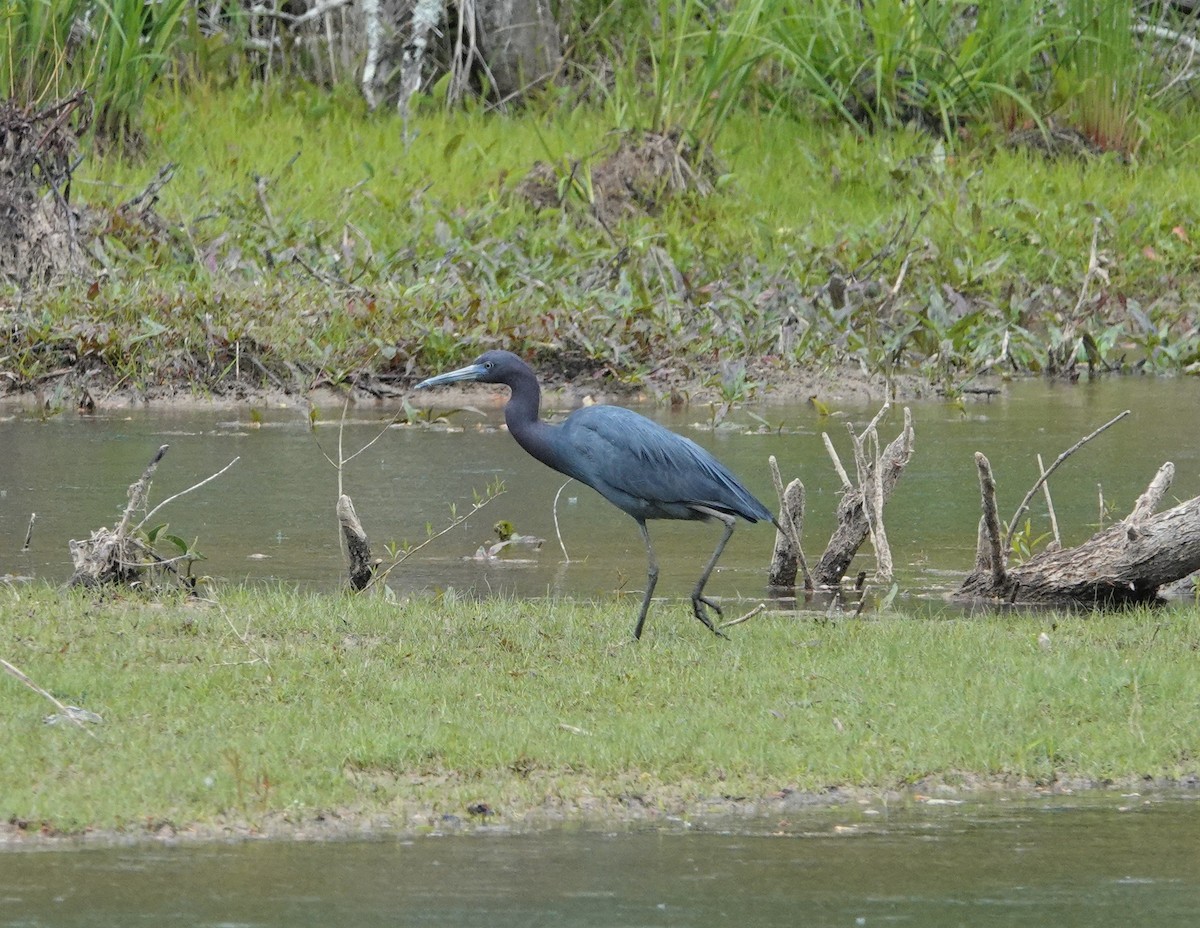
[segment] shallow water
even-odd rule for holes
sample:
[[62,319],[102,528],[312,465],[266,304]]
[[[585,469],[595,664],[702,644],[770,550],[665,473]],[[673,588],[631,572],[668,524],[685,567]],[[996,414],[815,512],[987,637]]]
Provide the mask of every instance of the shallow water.
[[[324,412],[329,424],[311,432],[306,408],[216,411],[116,410],[88,416],[65,414],[41,422],[17,406],[0,407],[0,574],[65,580],[71,573],[67,542],[118,520],[128,487],[162,443],[172,446],[156,475],[151,501],[158,503],[240,458],[227,474],[167,507],[162,517],[208,556],[198,571],[228,580],[279,581],[333,590],[342,582],[343,567],[333,510],[338,488],[337,472],[321,455],[337,456],[336,410]],[[913,402],[917,452],[886,511],[888,531],[902,593],[933,603],[957,585],[972,563],[979,501],[973,452],[987,453],[997,473],[1002,515],[1007,518],[1036,477],[1035,453],[1047,463],[1124,408],[1133,414],[1073,456],[1051,481],[1057,513],[1067,544],[1082,542],[1098,525],[1101,494],[1111,519],[1123,516],[1165,459],[1178,468],[1170,500],[1200,494],[1200,444],[1195,438],[1200,378],[1178,380],[1116,379],[1070,386],[1033,382],[1010,385],[999,398],[968,401],[964,410],[938,401]],[[479,395],[480,411],[454,413],[453,428],[394,427],[346,467],[343,480],[375,545],[424,539],[426,525],[444,526],[454,502],[462,509],[495,478],[503,479],[508,492],[459,528],[428,546],[391,575],[399,592],[453,588],[468,595],[566,595],[603,598],[643,588],[646,558],[634,523],[587,488],[571,484],[559,505],[559,524],[572,561],[565,562],[556,538],[552,504],[563,478],[527,457],[499,426],[501,399]],[[819,435],[827,430],[852,470],[844,422],[862,426],[876,410],[851,407],[823,420],[809,407],[765,406],[733,412],[723,427],[712,430],[708,408],[641,410],[699,441],[727,463],[763,500],[774,500],[765,458],[777,455],[787,480],[799,474],[808,489],[807,552],[815,561],[832,529],[839,488]],[[662,566],[661,596],[685,596],[720,533],[716,525],[651,523]],[[743,525],[733,537],[709,590],[726,601],[764,596],[764,575],[774,536],[768,527]],[[475,552],[496,540],[490,527],[502,518],[547,541],[539,551],[511,550],[481,562]],[[347,454],[373,439],[392,410],[371,404],[354,410],[342,441]],[[1049,530],[1040,493],[1033,510],[1035,536]],[[31,550],[21,551],[31,511],[37,513]],[[881,429],[884,442],[897,434],[899,415]],[[778,431],[760,435],[754,412]],[[873,568],[868,552],[850,570]]]
[[264,842],[228,845],[0,851],[0,926],[127,926],[133,924],[211,926],[425,925],[474,926],[747,926],[1012,926],[1192,928],[1200,907],[1200,800],[1108,796],[1090,799],[1054,798],[889,810],[885,807],[806,810],[767,819],[713,819],[608,833],[563,829],[531,834],[460,835],[309,844]]

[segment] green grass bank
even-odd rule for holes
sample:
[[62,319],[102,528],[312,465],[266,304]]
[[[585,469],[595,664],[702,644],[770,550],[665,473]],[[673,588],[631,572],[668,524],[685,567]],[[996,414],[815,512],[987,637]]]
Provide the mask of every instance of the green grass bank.
[[[913,374],[951,396],[986,369],[1005,376],[1200,372],[1198,237],[1200,204],[1186,178],[1200,124],[1190,115],[1162,128],[1130,162],[1112,155],[1049,157],[986,134],[949,144],[928,133],[903,127],[864,136],[841,123],[752,112],[735,114],[715,145],[715,190],[659,196],[652,185],[620,215],[598,218],[601,179],[625,189],[608,165],[615,148],[640,136],[616,133],[602,109],[579,107],[502,114],[426,106],[414,116],[415,139],[405,146],[398,116],[367,113],[359,101],[310,89],[288,93],[199,86],[148,103],[146,142],[136,155],[92,153],[77,170],[72,194],[90,207],[92,273],[58,288],[0,295],[0,390],[43,396],[51,408],[70,408],[85,392],[100,403],[114,390],[155,398],[181,391],[230,397],[351,385],[386,395],[493,346],[516,349],[552,378],[600,377],[610,386],[664,392],[679,386],[734,402],[819,372],[851,370],[884,380]],[[540,161],[559,200],[538,206],[523,194],[522,183]],[[126,207],[169,162],[175,171],[148,213]]]
[[1067,783],[1101,785],[1188,780],[1200,774],[1195,733],[1200,729],[1200,677],[1195,673],[1200,611],[1194,608],[1080,616],[917,617],[891,614],[828,623],[790,615],[764,615],[731,630],[731,641],[716,640],[678,603],[660,608],[640,645],[627,640],[632,604],[418,599],[405,603],[232,588],[221,590],[214,605],[89,598],[35,586],[0,589],[1,655],[61,701],[101,715],[96,725],[44,724],[56,707],[9,674],[0,674],[0,714],[5,720],[5,748],[0,754],[0,814],[12,829],[70,834],[93,829],[131,833],[315,828],[319,819],[417,829],[486,805],[490,821],[518,826],[539,821],[686,814],[711,802],[768,801],[784,792],[821,794],[836,786],[874,793],[945,783],[965,790]]

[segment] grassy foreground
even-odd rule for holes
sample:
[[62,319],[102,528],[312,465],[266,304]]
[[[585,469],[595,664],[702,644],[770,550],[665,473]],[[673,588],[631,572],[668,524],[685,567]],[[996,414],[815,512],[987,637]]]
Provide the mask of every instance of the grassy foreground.
[[35,587],[0,590],[1,655],[62,701],[102,715],[88,734],[71,724],[44,725],[54,706],[7,674],[0,674],[0,715],[5,721],[5,747],[0,753],[0,815],[16,827],[53,832],[223,825],[306,824],[323,814],[410,827],[486,803],[500,822],[519,823],[538,811],[584,817],[631,808],[685,812],[705,800],[849,787],[884,790],[928,779],[949,783],[1168,780],[1197,774],[1200,691],[1194,656],[1200,644],[1200,612],[1194,609],[1071,617],[916,618],[895,615],[821,623],[786,615],[760,616],[718,641],[691,619],[683,603],[660,604],[640,645],[627,642],[631,613],[628,604],[423,600],[400,604],[273,591],[223,590],[217,606],[104,601]]

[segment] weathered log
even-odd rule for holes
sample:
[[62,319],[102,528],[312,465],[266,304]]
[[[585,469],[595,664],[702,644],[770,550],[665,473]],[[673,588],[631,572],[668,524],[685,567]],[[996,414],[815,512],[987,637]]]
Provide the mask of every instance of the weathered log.
[[[821,586],[839,586],[856,552],[869,535],[874,535],[877,552],[886,548],[886,536],[882,530],[882,508],[891,495],[913,452],[914,434],[910,411],[904,410],[904,426],[900,434],[869,464],[860,457],[859,485],[855,487],[840,464],[828,436],[824,436],[828,448],[843,482],[843,495],[836,512],[837,524],[824,552],[813,573],[814,582]],[[886,406],[860,436],[852,436],[859,452],[885,410]],[[891,557],[886,555],[880,559],[881,573],[886,573]]]
[[1169,462],[1162,467],[1126,519],[1098,532],[1077,548],[1043,551],[1022,564],[1008,567],[1000,579],[990,566],[980,570],[980,565],[966,578],[959,591],[960,596],[996,598],[1027,603],[1054,604],[1114,605],[1155,602],[1161,588],[1200,570],[1200,496],[1164,512],[1153,514],[1170,484],[1174,468]]
[[346,548],[349,580],[351,588],[356,591],[364,590],[370,583],[374,575],[375,563],[372,558],[369,539],[358,518],[350,497],[344,494],[339,497],[336,506],[336,511]]

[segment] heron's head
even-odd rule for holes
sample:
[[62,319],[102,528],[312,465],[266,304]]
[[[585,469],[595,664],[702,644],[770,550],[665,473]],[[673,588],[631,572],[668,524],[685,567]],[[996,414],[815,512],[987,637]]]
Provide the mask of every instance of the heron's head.
[[511,352],[494,350],[480,355],[472,364],[425,380],[416,385],[415,389],[424,389],[456,382],[473,381],[488,383],[509,383],[512,376],[521,369],[528,369],[527,365]]

